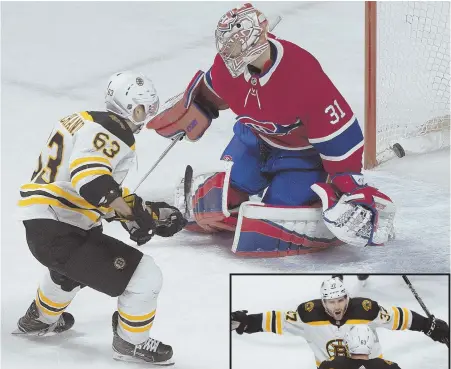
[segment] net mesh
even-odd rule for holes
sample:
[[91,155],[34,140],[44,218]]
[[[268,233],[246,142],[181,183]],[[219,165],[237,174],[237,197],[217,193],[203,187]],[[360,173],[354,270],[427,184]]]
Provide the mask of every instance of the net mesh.
[[382,161],[392,145],[413,137],[417,138],[432,133],[436,135],[431,146],[427,150],[449,146],[450,106],[450,2],[377,2],[377,105],[376,109],[377,119],[377,129],[376,148],[378,160]]

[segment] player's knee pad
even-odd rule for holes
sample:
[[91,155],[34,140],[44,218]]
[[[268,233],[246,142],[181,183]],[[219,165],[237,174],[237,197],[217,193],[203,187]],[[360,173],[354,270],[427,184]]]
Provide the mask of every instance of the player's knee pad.
[[[225,161],[226,171],[200,174],[194,177],[188,201],[189,213],[188,218],[189,222],[185,229],[193,231],[197,231],[209,233],[223,230],[234,231],[235,229],[238,211],[237,207],[244,201],[248,200],[248,195],[230,186],[230,173],[233,163]],[[181,191],[183,186],[179,187],[176,193],[175,203],[180,209],[184,209],[184,195],[182,196]]]
[[51,270],[50,271],[50,276],[52,281],[56,284],[60,286],[63,291],[70,292],[74,290],[75,288],[79,287],[79,289],[86,287],[80,283],[69,278],[55,271]]
[[122,295],[132,295],[139,298],[142,301],[151,301],[156,299],[162,287],[163,279],[161,269],[156,264],[151,256],[144,254]]
[[236,254],[247,256],[276,257],[309,253],[323,250],[332,246],[337,246],[344,243],[334,236],[325,225],[322,216],[322,210],[318,207],[287,207],[268,205],[261,203],[245,202],[240,207],[232,250]]

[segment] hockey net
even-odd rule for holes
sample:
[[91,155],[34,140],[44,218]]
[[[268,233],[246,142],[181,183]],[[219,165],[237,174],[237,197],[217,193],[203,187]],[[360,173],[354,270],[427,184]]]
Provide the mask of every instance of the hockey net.
[[399,143],[406,153],[422,153],[443,148],[449,146],[450,112],[450,2],[366,2],[366,51],[365,150],[365,167],[370,168],[393,157],[395,153],[392,146]]

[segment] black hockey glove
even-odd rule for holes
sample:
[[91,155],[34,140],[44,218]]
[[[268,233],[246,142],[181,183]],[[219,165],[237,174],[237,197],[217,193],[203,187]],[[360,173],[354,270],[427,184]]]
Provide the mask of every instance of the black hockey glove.
[[144,206],[143,201],[139,196],[132,194],[124,197],[124,199],[130,207],[133,215],[126,220],[122,220],[121,223],[130,235],[130,239],[135,242],[140,246],[148,242],[154,234],[156,229],[156,224],[155,217],[148,210],[146,206]]
[[427,323],[425,328],[423,331],[425,334],[435,341],[445,344],[449,347],[449,343],[450,335],[449,325],[444,321],[440,319],[438,319],[433,316],[427,319]]
[[231,330],[236,330],[236,331],[239,335],[243,334],[250,323],[250,318],[247,314],[248,312],[247,310],[243,310],[241,311],[236,311],[231,313]]
[[165,202],[152,202],[146,201],[146,205],[149,212],[153,214],[154,218],[156,218],[156,228],[155,233],[162,237],[170,237],[183,229],[187,223],[181,212],[175,207],[170,205]]

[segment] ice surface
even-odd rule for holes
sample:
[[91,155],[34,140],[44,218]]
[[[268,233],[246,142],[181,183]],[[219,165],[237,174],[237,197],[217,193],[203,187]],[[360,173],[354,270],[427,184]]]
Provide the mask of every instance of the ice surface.
[[[87,289],[82,290],[69,307],[76,319],[75,328],[61,337],[38,341],[10,336],[18,317],[24,313],[34,296],[39,279],[45,269],[32,257],[26,244],[22,225],[13,215],[21,184],[29,180],[38,156],[55,121],[75,111],[103,109],[103,88],[110,74],[130,68],[142,71],[153,79],[162,101],[180,92],[198,69],[206,70],[214,57],[214,27],[219,16],[237,3],[182,2],[174,4],[157,2],[2,2],[2,35],[2,137],[1,141],[2,165],[2,369],[25,368],[123,368],[131,365],[113,362],[110,357],[111,332],[110,319],[116,300]],[[391,196],[399,208],[396,224],[398,239],[387,247],[359,249],[348,246],[314,255],[266,260],[240,259],[230,252],[231,238],[196,235],[184,232],[171,239],[156,238],[140,249],[154,257],[164,272],[164,282],[152,335],[174,346],[177,369],[228,369],[228,272],[302,272],[449,271],[449,150],[433,156],[409,157],[392,161],[368,174],[369,180]],[[299,44],[314,54],[350,103],[359,119],[363,120],[363,3],[265,2],[256,5],[269,15],[280,14],[284,18],[274,33]],[[198,143],[180,142],[138,191],[144,198],[167,199],[184,171],[185,165],[192,164],[196,172],[214,169],[221,152],[232,135],[232,113],[225,112]],[[151,131],[144,131],[137,137],[138,167],[130,176],[128,182],[132,187],[169,143]],[[128,236],[118,224],[105,226],[106,232],[128,242]]]
[[[328,276],[232,276],[232,311],[246,309],[252,314],[272,310],[296,310],[297,306],[303,302],[319,298],[319,289],[321,282]],[[279,336],[271,333],[260,333],[240,336],[232,333],[232,369],[256,368],[261,369],[283,368],[288,369],[315,369],[315,362],[313,354],[304,338],[290,335]],[[382,346],[382,351],[385,359],[397,362],[401,368],[418,369],[422,368],[433,369],[447,369],[449,352],[446,346],[435,342],[420,332],[404,331],[394,331],[378,328],[377,332]],[[420,306],[400,276],[370,276],[365,287],[362,287],[355,276],[345,276],[344,281],[352,297],[370,297],[388,310],[391,306],[405,307],[425,316]],[[411,282],[432,314],[447,321],[449,307],[448,276],[408,276]]]

